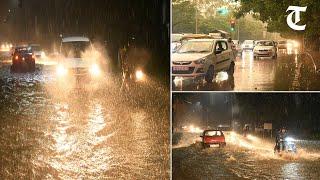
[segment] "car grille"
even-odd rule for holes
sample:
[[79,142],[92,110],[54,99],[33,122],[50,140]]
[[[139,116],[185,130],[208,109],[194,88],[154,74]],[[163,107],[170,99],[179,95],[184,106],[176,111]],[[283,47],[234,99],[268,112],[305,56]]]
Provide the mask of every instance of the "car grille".
[[171,63],[175,64],[173,65],[189,65],[193,62],[187,61],[176,61]]
[[172,74],[192,74],[194,71],[195,67],[189,67],[189,70],[184,71],[178,70],[172,70]]

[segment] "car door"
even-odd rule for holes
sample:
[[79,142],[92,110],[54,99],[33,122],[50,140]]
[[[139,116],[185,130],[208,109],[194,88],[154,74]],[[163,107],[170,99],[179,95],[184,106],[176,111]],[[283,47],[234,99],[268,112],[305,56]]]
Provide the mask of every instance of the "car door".
[[224,58],[223,55],[224,55],[223,52],[222,44],[221,42],[223,41],[216,41],[214,48],[214,53],[216,58],[215,59],[215,69],[216,71],[220,71],[221,70],[223,66],[222,67],[223,59]]
[[220,71],[223,70],[227,70],[229,68],[231,60],[232,52],[232,50],[228,43],[229,42],[223,41],[218,41],[216,45],[216,52],[219,52],[217,53],[216,54],[217,59],[216,66],[216,70]]
[[235,55],[231,46],[231,43],[229,43],[226,41],[222,41],[222,46],[224,50],[223,53],[223,58],[221,63],[222,65],[222,70],[228,70],[230,66],[231,62],[235,57]]

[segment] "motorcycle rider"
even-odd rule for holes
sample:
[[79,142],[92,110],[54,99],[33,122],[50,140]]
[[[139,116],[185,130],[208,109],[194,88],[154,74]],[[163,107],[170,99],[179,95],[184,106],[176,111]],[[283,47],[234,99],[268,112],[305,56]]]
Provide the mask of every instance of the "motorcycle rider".
[[245,125],[243,129],[243,136],[246,137],[249,132],[249,125]]
[[134,40],[136,39],[133,37],[131,38],[130,38],[125,46],[119,50],[119,57],[121,66],[122,74],[122,82],[121,89],[125,88],[124,87],[128,88],[128,83],[132,77],[131,77],[134,71],[134,63],[132,59],[133,58],[129,56],[131,55],[132,57],[132,51],[135,51]]
[[284,139],[285,139],[287,135],[287,131],[284,127],[282,128],[278,131],[278,132],[276,136],[276,143],[274,148],[274,152],[278,151],[278,153],[281,151],[286,150],[284,149],[285,145]]

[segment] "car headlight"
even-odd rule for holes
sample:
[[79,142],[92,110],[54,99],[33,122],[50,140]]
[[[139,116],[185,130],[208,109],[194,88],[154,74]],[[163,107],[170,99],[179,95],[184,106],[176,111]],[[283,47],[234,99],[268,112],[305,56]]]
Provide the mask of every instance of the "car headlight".
[[193,62],[196,64],[205,64],[205,59],[200,59]]
[[135,74],[136,76],[137,81],[138,80],[142,80],[144,77],[144,72],[143,74],[142,70],[137,70]]
[[94,64],[90,67],[90,71],[91,75],[95,76],[99,76],[101,73],[100,67],[96,64]]
[[56,69],[56,72],[58,76],[65,76],[67,74],[68,70],[62,65],[58,65]]
[[287,137],[286,136],[285,141],[292,142],[296,140],[291,137]]
[[46,56],[45,52],[42,51],[41,53],[41,57],[44,58]]

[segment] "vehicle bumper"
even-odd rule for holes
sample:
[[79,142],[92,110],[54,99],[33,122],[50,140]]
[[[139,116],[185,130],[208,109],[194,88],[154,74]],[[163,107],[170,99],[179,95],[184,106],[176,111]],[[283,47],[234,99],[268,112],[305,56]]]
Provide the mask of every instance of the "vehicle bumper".
[[275,53],[271,52],[254,52],[254,56],[257,57],[270,57],[274,56]]

